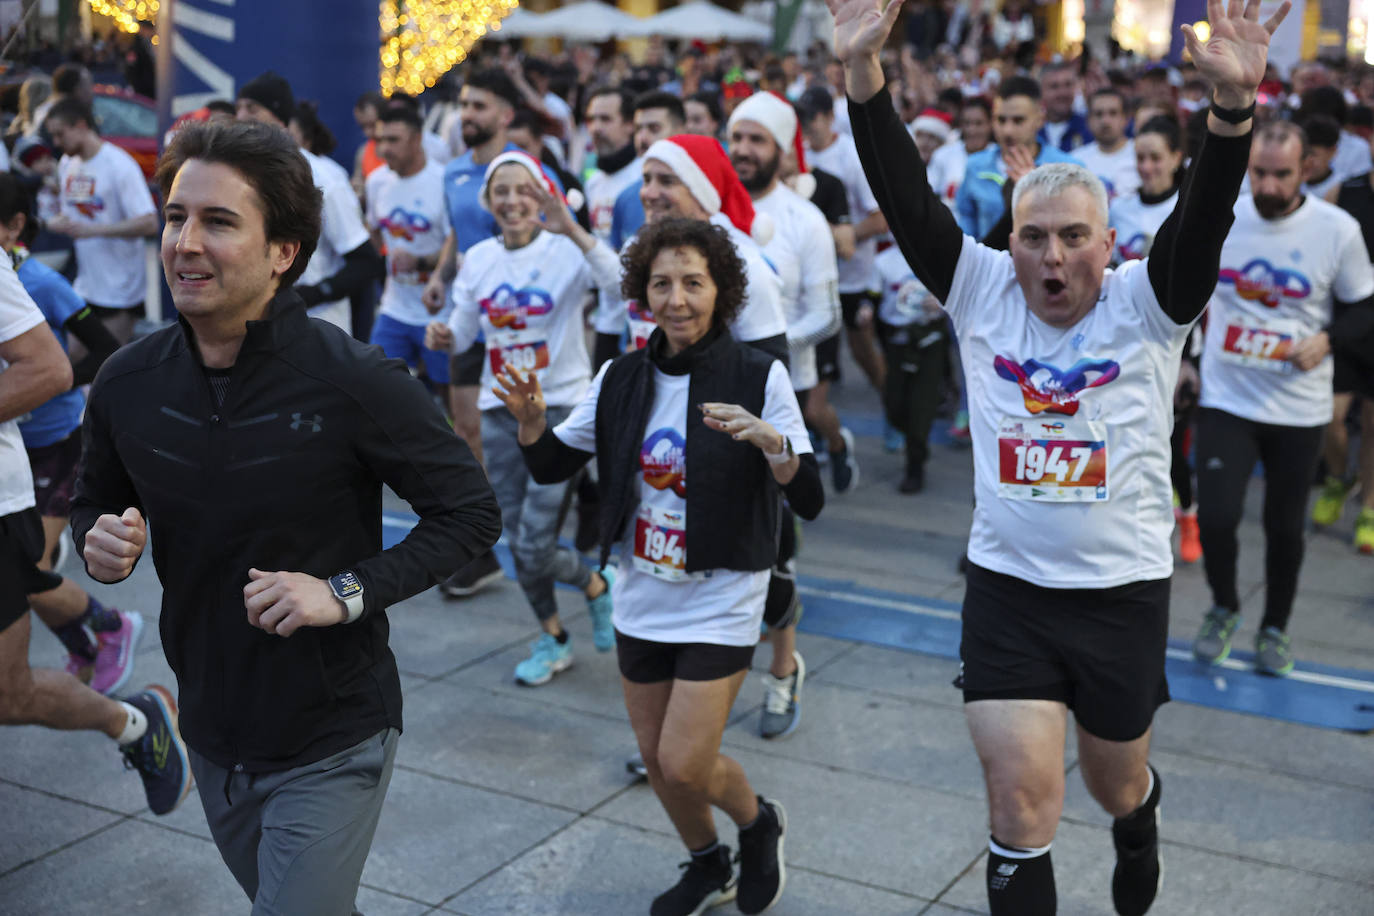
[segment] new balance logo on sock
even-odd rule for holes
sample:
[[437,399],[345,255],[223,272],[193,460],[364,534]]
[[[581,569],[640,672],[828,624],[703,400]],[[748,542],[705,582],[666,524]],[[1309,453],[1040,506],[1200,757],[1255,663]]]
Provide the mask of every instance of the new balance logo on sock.
[[1018,867],[1017,865],[1003,863],[998,866],[996,871],[999,876],[1010,878],[1016,871]]
[[1220,470],[1224,468],[1224,462],[1219,456],[1214,456],[1209,458],[1205,465],[1205,470]]

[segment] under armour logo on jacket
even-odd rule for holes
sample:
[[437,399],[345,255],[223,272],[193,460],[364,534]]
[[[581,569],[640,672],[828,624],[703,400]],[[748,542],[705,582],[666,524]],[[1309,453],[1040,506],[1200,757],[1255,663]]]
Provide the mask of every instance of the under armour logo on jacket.
[[322,417],[317,414],[305,418],[301,413],[293,413],[290,428],[294,431],[300,431],[304,430],[313,433],[317,433],[322,431]]

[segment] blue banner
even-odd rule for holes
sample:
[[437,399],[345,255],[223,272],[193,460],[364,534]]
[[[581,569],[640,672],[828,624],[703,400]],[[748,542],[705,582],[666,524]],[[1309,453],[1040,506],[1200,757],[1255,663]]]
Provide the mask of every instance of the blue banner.
[[163,7],[173,33],[170,52],[173,62],[170,97],[170,115],[173,119],[214,99],[234,100],[238,88],[267,69],[275,70],[290,82],[297,100],[317,101],[321,118],[340,142],[334,156],[351,171],[353,152],[363,139],[352,118],[353,103],[362,92],[378,90],[379,8],[378,0],[164,0]]

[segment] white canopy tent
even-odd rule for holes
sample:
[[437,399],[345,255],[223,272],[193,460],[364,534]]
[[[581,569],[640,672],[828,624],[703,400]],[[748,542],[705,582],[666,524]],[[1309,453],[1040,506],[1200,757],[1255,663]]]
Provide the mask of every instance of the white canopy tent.
[[749,18],[702,0],[693,0],[639,21],[643,30],[639,35],[659,35],[668,38],[709,41],[723,40],[767,43],[772,40],[772,28]]
[[543,14],[527,10],[522,7],[516,7],[499,22],[499,29],[495,28],[489,30],[486,37],[497,39],[516,39],[536,36]]
[[578,3],[567,5],[543,14],[527,13],[528,19],[521,22],[519,34],[505,32],[505,25],[499,35],[508,34],[512,37],[559,38],[574,41],[600,42],[612,38],[632,37],[646,34],[643,30],[645,21],[598,0],[585,0]]

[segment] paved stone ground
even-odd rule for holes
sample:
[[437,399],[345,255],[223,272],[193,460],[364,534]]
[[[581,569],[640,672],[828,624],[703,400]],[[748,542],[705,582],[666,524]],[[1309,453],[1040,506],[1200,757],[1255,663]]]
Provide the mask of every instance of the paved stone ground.
[[[542,689],[519,689],[510,674],[536,629],[512,581],[478,600],[449,604],[432,591],[393,610],[393,643],[404,677],[407,729],[358,903],[367,914],[642,914],[653,896],[675,881],[683,851],[649,789],[625,774],[621,763],[632,746],[612,655],[595,655],[581,598],[561,591],[560,602],[580,650],[575,668]],[[804,634],[799,641],[809,667],[802,727],[788,739],[772,744],[755,737],[761,685],[749,678],[724,739],[760,791],[783,800],[789,813],[787,894],[774,912],[787,915],[981,912],[986,831],[982,784],[948,660]],[[1163,777],[1164,890],[1153,912],[1163,914],[1374,913],[1374,746],[1369,738],[1172,702],[1157,716],[1155,763]],[[248,905],[210,843],[196,795],[166,819],[147,814],[138,780],[101,736],[12,728],[0,748],[0,914],[245,913]],[[806,529],[803,562],[807,573],[918,596],[960,600],[963,586],[954,566],[967,532],[971,473],[968,453],[938,446],[927,494],[896,496],[899,461],[863,438],[863,482]],[[1374,562],[1351,553],[1349,519],[1336,533],[1311,537],[1292,632],[1299,659],[1374,670]],[[1110,824],[1080,784],[1072,738],[1064,759],[1070,787],[1054,853],[1062,914],[1110,914]],[[1250,645],[1263,569],[1258,494],[1254,492],[1241,542],[1249,612],[1238,645]],[[1173,636],[1190,639],[1208,600],[1200,569],[1184,568],[1174,578]],[[147,561],[128,582],[98,593],[155,621],[160,593]],[[172,683],[153,627],[148,627],[134,683]],[[31,656],[35,665],[60,665],[59,643],[37,626]],[[848,408],[866,410],[871,398],[851,382]]]

